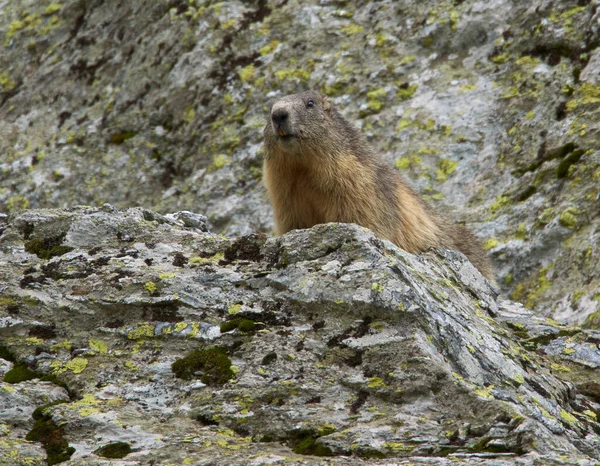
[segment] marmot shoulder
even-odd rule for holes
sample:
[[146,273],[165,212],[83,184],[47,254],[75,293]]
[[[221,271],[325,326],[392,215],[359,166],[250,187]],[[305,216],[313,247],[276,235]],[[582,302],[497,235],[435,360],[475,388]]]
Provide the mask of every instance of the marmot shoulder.
[[293,229],[309,228],[317,224],[330,222],[355,223],[370,229],[379,237],[389,240],[406,251],[416,253],[435,247],[458,249],[490,280],[494,281],[492,265],[479,240],[466,229],[435,213],[427,203],[404,181],[396,171],[376,155],[360,132],[344,118],[324,95],[311,91],[281,97],[272,105],[264,131],[265,152],[264,165],[264,181],[274,211],[277,234],[283,234]]

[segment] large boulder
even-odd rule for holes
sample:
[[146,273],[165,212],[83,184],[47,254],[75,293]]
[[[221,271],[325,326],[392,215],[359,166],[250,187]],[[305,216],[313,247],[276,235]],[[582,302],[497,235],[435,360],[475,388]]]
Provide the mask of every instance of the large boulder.
[[600,458],[597,416],[600,397],[600,335],[536,316],[519,304],[496,299],[497,292],[460,253],[442,250],[412,256],[357,225],[327,224],[269,239],[260,235],[229,238],[206,232],[203,217],[187,211],[165,216],[140,208],[119,211],[107,204],[100,209],[81,207],[65,210],[33,210],[0,219],[0,369],[4,377],[0,394],[0,458],[19,465],[64,461],[71,465],[107,465],[123,455],[122,464],[319,464],[409,464],[534,465],[595,464]]

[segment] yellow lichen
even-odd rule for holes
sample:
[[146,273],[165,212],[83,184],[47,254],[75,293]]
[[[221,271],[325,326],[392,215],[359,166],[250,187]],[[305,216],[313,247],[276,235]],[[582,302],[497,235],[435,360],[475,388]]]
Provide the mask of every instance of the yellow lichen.
[[385,383],[384,383],[383,379],[382,379],[378,377],[373,377],[369,378],[368,388],[374,389],[375,388],[381,388],[385,387]]
[[73,373],[78,374],[82,372],[86,368],[88,364],[88,360],[86,358],[76,357],[78,358],[74,358],[66,363],[65,367],[73,372]]
[[356,24],[351,24],[349,25],[341,28],[340,31],[344,34],[350,36],[364,32],[364,27],[360,25]]
[[155,333],[155,326],[149,323],[138,323],[137,328],[128,332],[128,338],[131,340],[135,340],[147,338],[154,337]]
[[255,77],[255,68],[253,64],[250,64],[243,68],[239,71],[239,75],[242,82],[247,82],[251,80]]
[[271,53],[279,46],[280,42],[281,41],[275,40],[271,41],[271,42],[260,49],[260,54],[263,56],[267,55]]
[[223,154],[219,154],[213,158],[213,161],[211,165],[207,168],[207,172],[210,173],[217,170],[222,168],[227,165],[232,161],[231,157],[229,157]]
[[100,354],[107,354],[108,350],[107,344],[102,340],[96,339],[90,339],[89,341],[89,345],[91,349]]
[[234,315],[240,312],[241,310],[241,304],[232,304],[228,306],[228,312],[230,315]]
[[494,388],[494,385],[490,385],[486,387],[480,387],[476,389],[475,388],[475,393],[479,396],[483,398],[488,400],[493,399],[493,397],[491,393]]
[[61,9],[63,5],[60,3],[51,3],[51,4],[47,6],[44,12],[44,15],[47,16],[52,15],[56,13]]
[[450,175],[456,171],[458,164],[456,161],[449,159],[442,159],[438,161],[438,169],[436,172],[436,181],[446,181],[449,175]]
[[493,238],[488,238],[485,242],[483,246],[485,250],[490,250],[498,246],[499,242],[497,239]]

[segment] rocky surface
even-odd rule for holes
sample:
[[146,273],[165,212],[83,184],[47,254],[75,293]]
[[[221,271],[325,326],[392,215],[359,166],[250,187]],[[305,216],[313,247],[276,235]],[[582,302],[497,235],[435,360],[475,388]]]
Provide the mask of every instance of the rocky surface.
[[539,317],[515,302],[496,300],[496,291],[460,253],[442,250],[412,256],[357,225],[328,224],[274,238],[255,235],[231,238],[206,232],[202,216],[188,212],[165,216],[140,208],[119,211],[107,204],[100,209],[85,207],[63,210],[29,210],[0,220],[0,424],[0,464],[37,465],[58,463],[72,465],[220,464],[349,464],[592,465],[600,461],[600,375],[600,334]]
[[206,213],[214,231],[230,235],[269,232],[273,223],[261,186],[261,129],[269,98],[314,87],[328,94],[346,116],[363,129],[373,146],[411,180],[433,205],[466,224],[487,241],[505,294],[546,316],[574,325],[598,328],[600,293],[598,238],[600,191],[599,119],[600,87],[599,17],[598,0],[389,1],[269,1],[133,0],[129,2],[69,0],[60,2],[0,0],[0,210],[12,212],[28,207],[65,207],[77,204],[100,205],[108,201],[119,207],[143,206],[163,213],[186,209]]

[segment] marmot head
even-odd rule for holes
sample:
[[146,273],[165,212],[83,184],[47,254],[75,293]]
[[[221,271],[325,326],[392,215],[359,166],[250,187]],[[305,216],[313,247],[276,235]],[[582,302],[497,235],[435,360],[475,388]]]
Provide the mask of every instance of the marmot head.
[[335,131],[337,120],[342,118],[332,105],[326,96],[314,91],[309,91],[290,95],[279,98],[272,104],[264,130],[265,144],[270,147],[285,153],[291,153],[314,152],[315,148],[322,148],[331,138],[333,133],[339,134],[339,130]]

